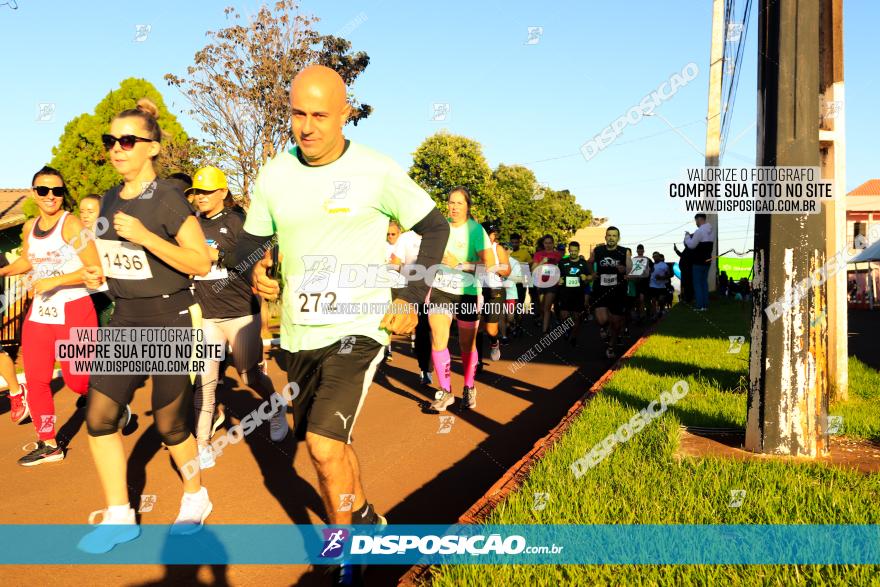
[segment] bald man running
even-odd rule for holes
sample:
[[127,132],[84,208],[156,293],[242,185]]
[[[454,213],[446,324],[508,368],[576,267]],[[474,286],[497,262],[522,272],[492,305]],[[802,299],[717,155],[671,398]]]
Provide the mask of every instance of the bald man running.
[[[441,262],[450,227],[429,196],[390,158],[345,138],[342,132],[350,114],[345,83],[334,70],[321,66],[310,66],[295,76],[291,89],[292,130],[297,147],[276,156],[260,170],[237,252],[239,260],[267,248],[272,236],[276,234],[283,259],[284,287],[281,341],[288,365],[288,379],[301,389],[292,401],[294,429],[299,439],[304,439],[319,477],[320,490],[331,524],[385,524],[385,519],[376,513],[365,497],[351,435],[390,333],[411,333],[417,319],[414,305],[425,301],[428,288],[424,280],[410,281],[405,288],[396,289],[392,310],[384,315],[368,308],[387,307],[395,278],[369,283],[352,283],[350,275],[376,273],[368,269],[385,265],[387,229],[390,217],[423,236],[416,263],[427,268]],[[279,282],[266,275],[271,262],[267,255],[254,267],[252,281],[259,295],[271,300],[279,295]],[[343,564],[337,571],[342,584],[357,584],[359,569]],[[352,265],[368,271],[350,272]]]

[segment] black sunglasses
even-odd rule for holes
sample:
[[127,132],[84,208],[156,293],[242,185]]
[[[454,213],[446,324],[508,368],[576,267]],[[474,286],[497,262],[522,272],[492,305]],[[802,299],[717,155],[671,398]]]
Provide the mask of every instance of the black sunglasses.
[[36,186],[33,188],[39,196],[43,197],[47,196],[50,192],[55,197],[62,197],[68,193],[66,187],[54,187],[40,186]]
[[125,135],[118,138],[110,134],[103,134],[101,139],[106,150],[111,150],[117,142],[119,143],[121,148],[127,151],[133,149],[137,142],[154,142],[154,140],[135,136],[136,135]]

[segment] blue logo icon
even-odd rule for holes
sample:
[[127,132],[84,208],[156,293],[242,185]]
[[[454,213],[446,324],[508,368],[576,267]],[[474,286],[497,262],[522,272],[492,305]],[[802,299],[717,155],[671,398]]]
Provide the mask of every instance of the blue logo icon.
[[344,546],[350,535],[349,531],[345,529],[340,529],[326,528],[322,530],[324,538],[324,543],[323,548],[320,554],[320,558],[336,558],[340,556],[344,553]]

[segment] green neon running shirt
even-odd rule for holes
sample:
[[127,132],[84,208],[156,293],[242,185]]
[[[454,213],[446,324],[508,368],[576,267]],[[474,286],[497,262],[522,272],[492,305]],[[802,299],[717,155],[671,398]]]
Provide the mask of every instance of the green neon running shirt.
[[[438,267],[432,287],[452,294],[477,295],[481,288],[474,276],[476,265],[481,262],[480,252],[492,248],[491,240],[481,225],[472,218],[468,218],[466,222],[457,227],[450,224],[450,232],[444,254],[450,254],[459,262],[455,269],[444,265]],[[469,272],[463,271],[459,268],[468,268]]]
[[248,233],[259,236],[277,235],[283,276],[281,347],[291,352],[322,348],[353,335],[367,336],[384,345],[390,344],[389,334],[378,327],[384,314],[383,307],[391,301],[390,287],[398,276],[384,270],[387,243],[386,237],[389,218],[396,218],[406,230],[419,222],[435,207],[433,200],[391,158],[351,141],[340,158],[323,166],[307,166],[300,161],[294,148],[273,158],[259,172],[244,227]]

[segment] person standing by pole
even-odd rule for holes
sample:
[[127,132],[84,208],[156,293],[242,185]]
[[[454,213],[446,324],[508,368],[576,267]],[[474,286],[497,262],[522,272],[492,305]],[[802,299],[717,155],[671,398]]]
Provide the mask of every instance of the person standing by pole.
[[698,213],[694,217],[698,229],[692,234],[686,231],[684,242],[685,246],[693,253],[692,260],[693,266],[692,271],[695,302],[695,311],[706,311],[708,307],[708,280],[715,237],[713,227],[707,220],[706,214]]
[[685,246],[679,251],[677,243],[673,245],[675,251],[679,257],[680,286],[679,299],[680,302],[692,303],[694,299],[692,260],[691,262],[692,251]]

